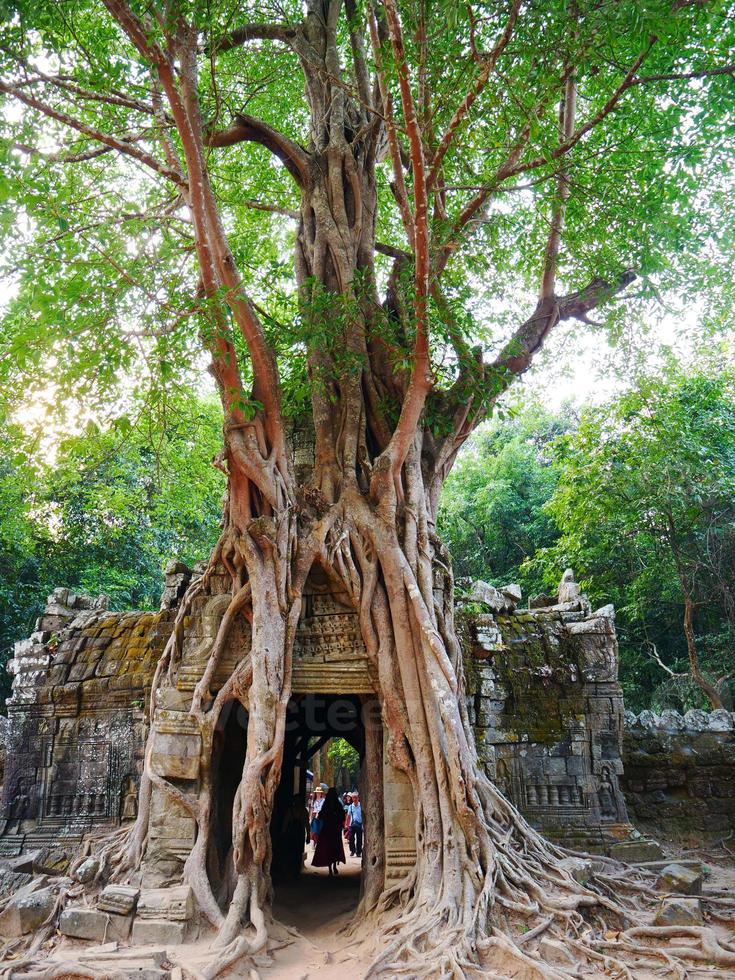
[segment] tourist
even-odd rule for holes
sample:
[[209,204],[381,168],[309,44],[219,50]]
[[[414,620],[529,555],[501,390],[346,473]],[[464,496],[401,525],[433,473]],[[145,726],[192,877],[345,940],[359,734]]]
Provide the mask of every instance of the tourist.
[[316,846],[321,829],[321,811],[325,800],[323,785],[320,784],[315,787],[314,798],[311,803],[310,815],[310,821],[311,841]]
[[363,818],[359,794],[356,790],[351,793],[352,802],[348,808],[349,830],[349,842],[350,854],[353,856],[361,857],[363,844]]
[[344,810],[336,790],[332,787],[328,790],[320,811],[321,826],[318,836],[312,861],[312,867],[328,867],[330,876],[338,875],[337,863],[346,863],[342,838],[342,830],[344,819]]

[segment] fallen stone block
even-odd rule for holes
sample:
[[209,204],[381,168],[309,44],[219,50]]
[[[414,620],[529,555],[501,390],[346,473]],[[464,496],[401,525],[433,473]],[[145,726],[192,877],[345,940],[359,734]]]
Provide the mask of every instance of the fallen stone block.
[[672,863],[663,869],[656,883],[657,891],[693,895],[701,895],[702,891],[703,877],[701,871],[678,864]]
[[97,906],[98,910],[118,915],[129,915],[134,911],[140,892],[138,888],[132,886],[112,884],[105,887],[100,894]]
[[132,937],[133,944],[142,945],[156,944],[166,945],[179,945],[184,942],[187,928],[186,922],[151,918],[147,919],[136,918],[133,926]]
[[34,869],[33,864],[39,857],[42,851],[38,850],[24,852],[14,857],[3,858],[3,864],[10,870],[19,873],[32,873]]
[[11,898],[7,906],[0,915],[0,936],[7,938],[14,938],[31,933],[40,927],[53,911],[56,900],[56,894],[53,888],[46,888],[38,890],[31,890],[35,883],[31,882],[29,886],[22,889]]
[[515,583],[511,583],[503,586],[500,589],[501,594],[506,597],[512,605],[517,606],[520,602],[522,598],[522,591],[521,586]]
[[654,839],[642,838],[637,840],[623,841],[612,844],[609,849],[609,856],[617,860],[628,863],[640,863],[657,860],[664,857],[664,853],[660,845]]
[[513,607],[513,602],[493,586],[480,580],[475,580],[471,584],[467,597],[469,601],[483,604],[492,612],[498,613],[511,611]]
[[93,857],[89,857],[80,864],[73,873],[72,876],[78,883],[86,884],[92,881],[100,870],[101,863],[99,858]]
[[595,870],[592,860],[573,857],[569,857],[559,861],[559,867],[568,872],[575,881],[582,884],[586,884],[593,874]]
[[557,597],[544,593],[539,593],[529,599],[529,609],[542,609],[551,607],[557,603]]
[[18,891],[18,890],[32,881],[32,875],[27,873],[17,873],[0,866],[0,898],[4,898]]
[[656,914],[653,923],[658,926],[679,926],[702,925],[703,921],[701,902],[695,898],[678,898],[664,900],[663,904]]
[[158,920],[162,919],[179,922],[186,922],[193,918],[194,912],[194,901],[192,889],[187,885],[166,888],[145,889],[141,891],[138,901],[137,916],[139,920],[152,919]]
[[539,943],[539,953],[544,963],[566,965],[575,963],[574,958],[562,942],[546,937],[542,937]]
[[59,931],[64,935],[73,938],[104,942],[115,937],[109,936],[109,915],[92,908],[72,907],[64,910],[60,918]]

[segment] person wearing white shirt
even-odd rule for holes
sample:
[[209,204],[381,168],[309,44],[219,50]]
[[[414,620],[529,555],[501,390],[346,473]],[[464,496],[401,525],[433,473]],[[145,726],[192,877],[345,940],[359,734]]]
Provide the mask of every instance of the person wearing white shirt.
[[356,791],[351,794],[352,803],[348,806],[347,811],[349,818],[349,842],[350,854],[353,856],[361,857],[363,844],[363,818],[361,804],[359,799],[359,795]]

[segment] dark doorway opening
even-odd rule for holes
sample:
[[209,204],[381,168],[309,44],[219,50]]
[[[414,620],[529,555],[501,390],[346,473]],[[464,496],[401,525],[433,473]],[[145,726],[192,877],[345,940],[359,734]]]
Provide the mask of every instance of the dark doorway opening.
[[[362,698],[357,695],[307,695],[295,695],[289,704],[281,780],[276,795],[271,825],[271,836],[273,848],[272,873],[275,892],[275,914],[284,922],[304,928],[318,928],[330,920],[354,909],[359,901],[362,868],[359,859],[350,858],[345,841],[346,865],[339,865],[339,877],[330,878],[326,869],[312,868],[313,846],[307,843],[308,833],[307,799],[312,787],[321,781],[332,787],[336,774],[327,754],[330,743],[336,739],[343,739],[356,751],[364,773],[365,741]],[[337,786],[338,790],[354,788]]]
[[[307,797],[312,788],[312,776],[330,785],[341,770],[343,783],[345,768],[333,764],[336,774],[324,766],[330,741],[340,738],[353,748],[359,760],[359,774],[352,786],[338,785],[339,790],[358,788],[364,812],[372,791],[382,800],[382,764],[374,765],[381,742],[380,722],[370,721],[370,735],[366,741],[366,719],[380,718],[376,699],[359,695],[293,695],[288,708],[281,779],[276,793],[271,821],[272,859],[271,870],[275,893],[274,912],[281,921],[297,926],[302,931],[317,930],[356,909],[364,883],[361,859],[350,857],[346,840],[344,846],[347,863],[339,865],[339,875],[330,879],[326,868],[312,868],[313,846],[307,842]],[[215,893],[223,909],[230,899],[234,879],[231,873],[232,847],[232,810],[246,755],[248,713],[237,701],[224,706],[213,740],[213,831],[207,864]],[[293,831],[294,812],[301,821],[299,831]],[[366,819],[365,834],[369,839],[371,828]],[[370,771],[373,783],[380,779],[380,785],[370,786]],[[366,751],[373,765],[366,764]]]
[[[230,701],[223,707],[218,725],[214,732],[213,749],[213,765],[214,789],[213,796],[212,847],[208,856],[210,879],[219,883],[227,878],[227,868],[232,849],[232,821],[235,796],[242,777],[246,753],[248,713],[238,701]],[[221,897],[226,900],[231,896],[226,894]],[[211,866],[216,861],[216,867]]]

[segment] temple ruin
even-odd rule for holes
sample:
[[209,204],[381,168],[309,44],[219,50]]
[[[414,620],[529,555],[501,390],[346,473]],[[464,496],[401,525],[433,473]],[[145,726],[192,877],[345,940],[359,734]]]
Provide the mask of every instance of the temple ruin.
[[[32,636],[16,645],[6,738],[7,756],[0,828],[0,854],[8,857],[33,851],[36,868],[63,872],[84,840],[134,820],[148,731],[151,771],[178,788],[196,789],[206,751],[189,709],[231,594],[231,580],[223,567],[213,574],[185,617],[181,653],[169,682],[158,689],[152,718],[148,710],[153,676],[185,590],[203,570],[171,562],[159,612],[109,612],[104,597],[94,600],[58,588],[51,596]],[[568,573],[557,596],[534,601],[535,608],[522,608],[518,586],[497,590],[483,583],[464,584],[457,613],[465,649],[468,708],[480,756],[490,774],[531,823],[555,839],[578,848],[641,860],[651,848],[632,828],[620,787],[624,709],[617,673],[617,646],[612,607],[593,612]],[[280,817],[295,796],[305,799],[309,761],[332,737],[345,738],[359,753],[364,766],[360,789],[366,803],[370,854],[388,882],[402,879],[415,861],[415,816],[409,783],[385,752],[376,688],[353,608],[322,572],[312,570],[297,633],[282,777],[271,822],[276,873],[278,868]],[[147,846],[135,896],[138,911],[133,925],[131,900],[114,885],[104,891],[99,909],[108,917],[117,911],[131,921],[133,941],[182,941],[193,914],[191,894],[180,888],[183,865],[195,842],[195,821],[182,805],[155,784]],[[224,879],[231,838],[231,807],[244,762],[247,713],[234,698],[224,711],[216,735],[214,836],[220,876]],[[249,628],[243,619],[233,627],[211,686],[217,692],[249,649]],[[61,926],[71,935],[99,939],[100,927],[89,910],[70,910]],[[370,785],[368,772],[382,775]]]

